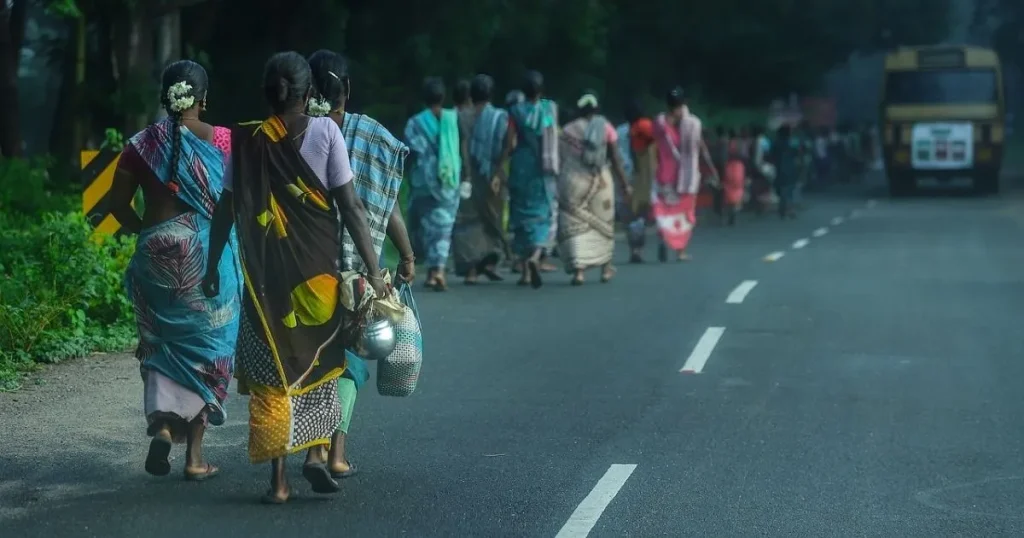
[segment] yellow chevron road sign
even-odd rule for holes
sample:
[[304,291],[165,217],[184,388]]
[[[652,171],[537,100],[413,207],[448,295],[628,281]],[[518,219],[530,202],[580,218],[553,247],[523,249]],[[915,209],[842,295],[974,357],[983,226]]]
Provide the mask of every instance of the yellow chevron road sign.
[[93,150],[81,152],[82,183],[84,187],[82,203],[82,212],[99,235],[106,234],[111,235],[117,233],[121,228],[120,224],[110,212],[109,194],[113,181],[114,174],[120,156],[120,152],[103,149],[98,151]]

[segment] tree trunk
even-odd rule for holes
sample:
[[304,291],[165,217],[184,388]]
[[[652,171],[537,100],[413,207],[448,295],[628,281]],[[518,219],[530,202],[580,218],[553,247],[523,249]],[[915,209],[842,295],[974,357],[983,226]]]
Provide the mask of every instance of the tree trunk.
[[[178,60],[182,57],[181,46],[181,36],[180,11],[174,11],[161,17],[158,22],[157,35],[157,65],[164,69],[171,63]],[[157,119],[161,119],[167,116],[166,110],[160,106],[156,114]]]
[[155,106],[146,99],[153,84],[153,65],[154,57],[152,33],[153,21],[145,10],[138,9],[122,14],[114,24],[114,53],[117,82],[122,97],[119,112],[123,119],[119,127],[126,136],[130,136],[145,126],[155,110]]
[[20,129],[18,89],[17,81],[18,65],[17,59],[20,54],[20,44],[16,44],[14,40],[12,24],[16,22],[13,17],[13,9],[5,1],[0,7],[0,156],[7,157],[17,157],[23,154],[22,141]]

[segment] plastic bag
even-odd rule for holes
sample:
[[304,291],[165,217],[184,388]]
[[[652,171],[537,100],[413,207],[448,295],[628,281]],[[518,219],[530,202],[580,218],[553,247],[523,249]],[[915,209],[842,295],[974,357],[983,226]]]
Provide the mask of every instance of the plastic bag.
[[401,282],[398,287],[398,296],[405,308],[405,313],[395,325],[396,345],[394,351],[386,358],[377,362],[377,371],[376,382],[378,393],[384,396],[406,397],[412,394],[417,386],[421,368],[423,348],[421,327],[418,310],[409,283]]

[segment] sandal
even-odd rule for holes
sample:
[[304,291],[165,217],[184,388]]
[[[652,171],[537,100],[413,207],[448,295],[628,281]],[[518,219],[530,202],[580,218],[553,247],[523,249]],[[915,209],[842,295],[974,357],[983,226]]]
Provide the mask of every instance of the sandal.
[[584,283],[584,277],[580,275],[577,275],[572,278],[571,282],[570,282],[572,286],[582,286]]
[[261,504],[270,505],[282,505],[287,503],[292,498],[296,496],[295,490],[290,490],[287,496],[283,498],[277,496],[276,492],[271,489],[260,498]]
[[543,284],[540,273],[540,269],[536,261],[531,260],[526,263],[527,272],[529,275],[529,284],[535,289],[539,289]]
[[446,279],[442,274],[436,274],[433,286],[433,290],[437,292],[442,292],[447,290],[447,286]]
[[190,473],[187,469],[184,473],[185,480],[193,482],[201,482],[219,475],[220,469],[208,463],[205,463],[205,471],[198,473]]
[[302,476],[310,483],[314,492],[320,494],[332,494],[340,491],[340,485],[333,479],[327,466],[321,462],[316,464],[303,464]]
[[351,477],[357,474],[358,470],[355,464],[347,461],[345,463],[348,467],[347,471],[339,472],[331,470],[331,477],[335,479],[343,479]]
[[170,464],[168,459],[172,444],[170,440],[158,436],[154,436],[150,444],[145,463],[145,470],[150,474],[154,476],[167,476],[170,472]]
[[601,279],[599,280],[603,283],[607,283],[616,275],[617,271],[613,266],[609,266],[602,270]]

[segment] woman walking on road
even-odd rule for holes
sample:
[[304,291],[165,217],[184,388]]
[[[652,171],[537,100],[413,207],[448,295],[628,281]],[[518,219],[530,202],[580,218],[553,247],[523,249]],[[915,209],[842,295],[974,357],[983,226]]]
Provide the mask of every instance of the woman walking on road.
[[627,118],[629,122],[629,145],[633,161],[632,190],[634,194],[631,198],[631,221],[629,225],[628,236],[631,253],[630,263],[642,263],[647,224],[651,216],[651,190],[655,182],[655,176],[657,169],[657,148],[655,136],[654,124],[651,119],[643,115],[639,101],[632,101],[627,109]]
[[469,157],[465,164],[470,180],[470,197],[460,204],[453,240],[453,255],[456,274],[465,278],[465,284],[473,285],[481,274],[492,281],[504,280],[497,272],[497,266],[507,248],[502,222],[504,206],[500,180],[497,173],[508,130],[508,116],[507,112],[490,104],[494,83],[491,77],[481,74],[473,78],[470,91],[473,104],[473,114],[465,130],[469,138],[467,148]]
[[457,111],[443,108],[446,87],[440,78],[430,77],[424,83],[424,100],[427,107],[408,121],[405,130],[405,139],[415,159],[410,180],[410,198],[409,217],[414,222],[413,239],[415,250],[425,258],[428,269],[425,285],[439,291],[447,290],[446,270],[456,216],[460,202],[460,185],[462,177],[462,152]]
[[[370,301],[386,292],[364,210],[355,191],[346,145],[336,124],[329,118],[311,118],[305,114],[311,94],[311,70],[305,58],[292,51],[271,56],[264,71],[264,92],[274,114],[264,121],[241,124],[232,133],[233,165],[225,175],[225,192],[217,207],[211,231],[210,262],[202,285],[207,296],[216,298],[225,285],[216,269],[233,223],[237,223],[245,286],[238,350],[239,390],[249,393],[249,457],[253,463],[272,461],[271,489],[261,498],[265,504],[287,503],[291,494],[285,470],[286,455],[309,449],[302,471],[315,493],[333,493],[340,490],[324,460],[321,447],[328,445],[342,418],[336,383],[346,367],[343,347],[355,337],[351,323],[359,319]],[[367,272],[365,277],[337,271],[342,225],[350,233]]]
[[801,151],[799,143],[792,135],[792,130],[790,126],[784,125],[778,129],[776,141],[772,145],[770,161],[775,165],[776,175],[774,182],[775,191],[779,199],[778,206],[778,213],[781,219],[796,218],[796,212],[793,206],[796,190],[799,182]]
[[618,136],[612,124],[598,113],[598,100],[594,92],[587,92],[576,102],[581,116],[565,126],[560,135],[560,153],[563,159],[558,182],[560,205],[559,220],[559,249],[568,271],[573,274],[572,285],[584,284],[584,272],[590,267],[602,267],[601,282],[607,282],[616,274],[612,262],[615,228],[615,182],[619,185],[628,201],[631,193],[617,148]]
[[668,260],[668,250],[675,252],[678,260],[685,261],[691,259],[686,250],[696,223],[696,200],[700,187],[699,161],[703,157],[706,165],[714,169],[706,147],[702,140],[702,121],[690,112],[682,88],[676,88],[669,92],[667,98],[668,112],[660,115],[655,124],[659,158],[655,191],[652,203],[652,208],[662,240],[659,250],[659,259],[664,262]]
[[[217,474],[218,468],[203,460],[202,443],[207,424],[220,425],[225,421],[224,403],[234,366],[239,317],[241,276],[235,236],[227,237],[229,253],[213,262],[223,276],[223,294],[215,298],[204,298],[199,284],[206,267],[212,215],[222,192],[222,179],[231,149],[229,129],[204,124],[198,117],[205,108],[209,77],[201,66],[188,60],[170,64],[162,75],[161,101],[169,116],[131,137],[121,154],[112,188],[113,214],[125,229],[139,234],[136,250],[127,270],[126,287],[134,308],[140,339],[136,354],[141,363],[148,432],[152,439],[144,468],[152,475],[163,476],[171,472],[168,457],[173,442],[187,442],[184,475],[187,480],[204,480]],[[141,186],[146,212],[141,220],[131,205],[134,194]]]
[[510,226],[513,236],[513,250],[523,264],[522,277],[518,284],[538,288],[542,285],[540,266],[545,248],[549,244],[553,214],[551,194],[548,185],[551,177],[557,173],[558,164],[555,109],[553,103],[543,98],[543,78],[540,73],[532,71],[527,74],[523,90],[525,100],[510,107],[509,131],[501,162],[511,155],[510,172],[507,182],[510,198]]
[[[354,188],[365,209],[374,251],[382,259],[385,237],[390,238],[399,252],[398,278],[411,283],[415,277],[415,259],[401,212],[395,209],[404,171],[404,161],[410,150],[377,121],[368,116],[347,111],[346,106],[351,89],[347,60],[340,54],[321,49],[309,57],[313,80],[314,96],[307,107],[310,116],[327,116],[339,126],[348,151]],[[346,443],[358,390],[369,380],[369,372],[364,359],[346,350],[346,370],[338,382],[338,396],[341,407],[341,421],[332,437],[327,460],[332,477],[338,479],[352,477],[357,471],[357,466],[347,458]],[[341,266],[343,270],[365,271],[366,267],[356,253],[356,244],[346,229],[343,233]]]
[[742,207],[746,184],[746,168],[744,162],[744,153],[741,141],[733,130],[728,133],[729,141],[724,168],[724,174],[721,182],[725,219],[729,226],[735,226],[737,214]]

